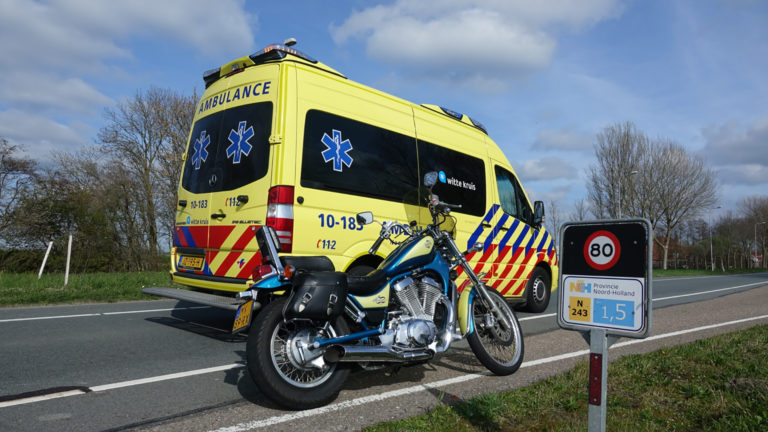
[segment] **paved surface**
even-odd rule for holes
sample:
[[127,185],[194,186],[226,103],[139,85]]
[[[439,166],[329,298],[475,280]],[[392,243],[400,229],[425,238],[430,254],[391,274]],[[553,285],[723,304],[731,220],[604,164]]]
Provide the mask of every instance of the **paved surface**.
[[[556,301],[541,315],[520,315],[526,343],[525,363],[519,372],[509,377],[487,376],[465,343],[458,343],[446,356],[426,365],[402,369],[392,376],[382,371],[353,373],[337,401],[321,409],[297,412],[279,410],[258,393],[243,365],[245,338],[229,336],[225,330],[233,318],[226,313],[170,301],[140,302],[112,304],[0,309],[0,430],[193,430],[354,430],[383,421],[423,413],[443,401],[455,401],[484,392],[502,390],[526,385],[569,368],[586,358],[587,345],[578,332],[559,330],[554,314]],[[611,361],[626,353],[643,352],[768,322],[768,274],[654,280],[653,336],[643,341],[623,339],[609,352]],[[30,398],[37,393],[49,398],[52,391],[66,392],[62,397],[37,401]]]

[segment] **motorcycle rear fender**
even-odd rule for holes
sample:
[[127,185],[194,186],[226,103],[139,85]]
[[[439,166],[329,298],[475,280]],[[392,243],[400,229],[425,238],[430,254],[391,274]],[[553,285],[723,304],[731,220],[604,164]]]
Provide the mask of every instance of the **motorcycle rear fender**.
[[277,275],[273,275],[259,280],[255,282],[251,285],[251,289],[274,290],[287,290],[290,286],[290,282],[284,280]]
[[471,305],[476,296],[476,291],[473,285],[468,285],[462,292],[459,298],[458,309],[458,317],[460,329],[462,334],[465,335],[469,334],[474,331],[474,326],[473,317],[471,313]]

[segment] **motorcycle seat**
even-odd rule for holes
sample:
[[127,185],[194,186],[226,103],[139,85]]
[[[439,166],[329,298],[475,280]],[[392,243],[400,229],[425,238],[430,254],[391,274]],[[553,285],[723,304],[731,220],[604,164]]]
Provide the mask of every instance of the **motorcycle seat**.
[[348,293],[357,296],[366,296],[373,295],[381,289],[387,280],[386,274],[384,270],[377,269],[364,276],[347,276],[348,288]]
[[334,265],[328,257],[324,256],[281,256],[280,260],[284,267],[290,265],[294,267],[299,272],[331,272],[335,271]]

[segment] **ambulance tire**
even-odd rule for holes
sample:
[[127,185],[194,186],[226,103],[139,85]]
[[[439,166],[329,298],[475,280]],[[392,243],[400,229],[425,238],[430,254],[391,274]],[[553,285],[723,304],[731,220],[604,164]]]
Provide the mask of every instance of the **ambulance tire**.
[[543,312],[549,304],[551,295],[551,281],[548,273],[543,267],[536,267],[533,272],[528,282],[526,290],[526,303],[523,309],[527,312],[536,313]]

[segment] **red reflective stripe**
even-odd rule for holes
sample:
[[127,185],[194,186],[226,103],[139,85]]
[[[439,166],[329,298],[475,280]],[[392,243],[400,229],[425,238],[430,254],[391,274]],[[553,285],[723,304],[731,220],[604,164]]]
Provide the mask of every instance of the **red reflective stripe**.
[[249,243],[255,238],[255,230],[253,226],[249,226],[236,242],[233,246],[231,250],[244,250]]
[[496,248],[497,245],[492,244],[492,246],[491,244],[486,252],[485,252],[476,265],[473,270],[476,274],[480,272],[483,267],[484,269],[486,262],[487,264],[488,259],[492,253]]
[[[525,270],[527,262],[531,259],[535,252],[535,250],[531,249],[524,260],[520,264],[520,266],[518,270],[512,278],[512,282],[505,288],[502,294],[506,294],[512,287],[513,284],[517,282],[520,277]],[[520,290],[519,288],[512,294],[514,295],[518,294]]]
[[257,265],[261,263],[261,252],[256,252],[253,256],[241,269],[237,276],[239,278],[248,278],[251,276],[253,268]]
[[527,280],[522,280],[521,282],[520,280],[520,284],[518,287],[513,293],[512,295],[517,297],[524,288],[527,283]]
[[500,291],[501,294],[504,295],[507,293],[515,282],[516,281],[512,280],[505,286],[503,290]]
[[214,275],[219,276],[225,276],[228,269],[235,260],[237,256],[233,256],[233,252],[226,252],[220,251],[219,255],[220,254],[224,256],[224,261],[215,268],[211,264],[210,269]]
[[505,246],[500,252],[496,260],[495,261],[496,264],[500,264],[506,255],[511,249],[511,247],[509,246]]
[[211,251],[206,251],[206,261],[210,268],[211,263],[213,262],[215,258],[218,254],[218,251],[214,250],[209,250]]
[[233,225],[225,225],[221,226],[214,226],[210,227],[209,238],[208,244],[211,249],[220,249],[229,236],[236,227]]

